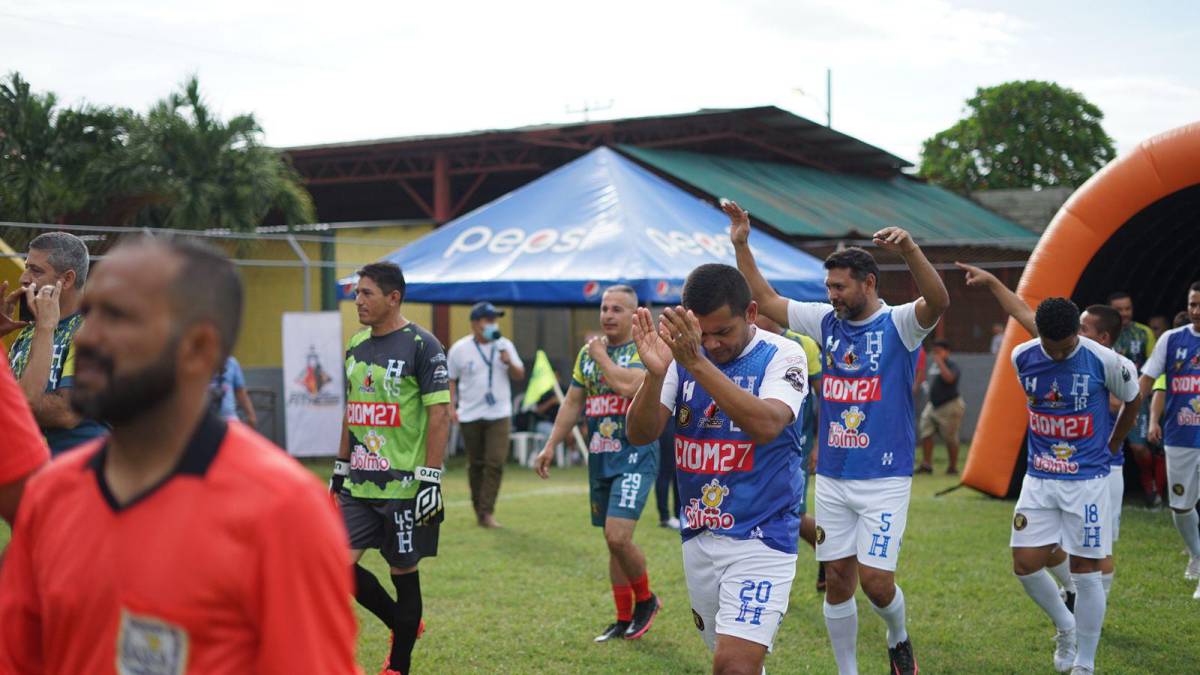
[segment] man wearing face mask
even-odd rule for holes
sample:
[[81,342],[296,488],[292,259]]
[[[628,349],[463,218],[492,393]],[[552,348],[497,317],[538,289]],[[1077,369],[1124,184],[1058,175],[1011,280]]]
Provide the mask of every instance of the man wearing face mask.
[[494,517],[495,505],[508,452],[512,411],[512,393],[510,379],[520,380],[525,376],[524,366],[512,342],[501,335],[495,318],[505,315],[490,302],[479,302],[471,308],[470,317],[472,333],[453,344],[447,354],[451,396],[456,403],[454,419],[459,423],[468,459],[468,474],[473,506],[480,526],[487,528],[500,527]]

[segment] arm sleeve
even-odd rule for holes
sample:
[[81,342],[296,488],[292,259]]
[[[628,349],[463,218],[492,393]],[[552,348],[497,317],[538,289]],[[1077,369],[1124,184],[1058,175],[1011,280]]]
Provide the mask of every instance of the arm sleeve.
[[583,372],[583,361],[587,347],[581,348],[574,362],[572,373],[571,384],[578,387],[582,390],[586,391],[586,387],[585,376]]
[[259,640],[256,673],[281,675],[305,672],[347,674],[358,672],[355,660],[356,622],[351,603],[353,593],[347,536],[329,498],[313,483],[293,492],[289,498],[281,499],[271,515],[260,520],[265,526],[259,528],[259,557],[256,572],[258,593],[256,606]]
[[930,327],[921,327],[915,313],[915,302],[909,302],[892,309],[892,319],[903,342],[910,351],[916,350],[920,344],[933,330],[937,324],[937,320]]
[[803,349],[797,344],[789,342],[780,345],[778,350],[766,367],[758,395],[760,399],[775,399],[783,402],[792,410],[793,420],[797,418],[804,400],[808,393],[807,359]]
[[519,355],[515,346],[512,341],[506,339],[504,346],[504,348],[509,354],[513,364],[518,367],[523,368],[524,364]]
[[19,511],[11,542],[4,552],[3,564],[0,568],[0,672],[17,675],[31,675],[44,673],[44,657],[42,653],[42,621],[36,572],[33,563],[29,537],[34,520],[31,495],[27,492]]
[[660,397],[660,403],[672,413],[675,412],[676,401],[679,384],[678,369],[676,361],[672,360],[665,375]]
[[1153,391],[1166,391],[1166,378],[1165,374],[1163,375],[1159,375],[1155,380],[1153,384]]
[[[73,340],[68,344],[59,375],[56,382],[55,389],[61,389],[73,387],[73,383],[75,368],[75,348]],[[51,391],[49,381],[47,391]],[[54,381],[52,372],[51,381]],[[51,366],[53,369],[53,361]]]
[[1162,338],[1157,341],[1147,360],[1143,365],[1141,374],[1152,378],[1156,378],[1165,373],[1166,356],[1169,340],[1169,334],[1164,334]]
[[819,342],[821,341],[821,323],[825,316],[834,310],[831,304],[821,303],[802,302],[794,300],[788,300],[788,328],[808,336]]
[[1136,366],[1128,359],[1109,349],[1105,349],[1111,356],[1105,359],[1105,383],[1108,391],[1122,401],[1127,403],[1135,399],[1139,391]]
[[414,365],[421,395],[422,404],[428,406],[450,402],[448,360],[439,343],[431,338],[422,340],[419,346],[416,361]]
[[9,368],[7,361],[0,358],[0,426],[5,440],[0,445],[0,484],[12,482],[24,477],[50,460],[49,450],[33,416],[27,401]]

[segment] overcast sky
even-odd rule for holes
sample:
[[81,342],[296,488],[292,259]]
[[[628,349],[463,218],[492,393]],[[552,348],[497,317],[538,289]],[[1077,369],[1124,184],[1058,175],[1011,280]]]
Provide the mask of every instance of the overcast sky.
[[572,2],[567,0],[332,2],[324,1],[208,0],[202,3],[161,0],[0,0],[0,71],[17,70],[39,90],[52,90],[66,103],[90,102],[144,109],[195,72],[211,104],[225,116],[252,111],[265,129],[268,144],[284,146],[582,120],[566,109],[613,102],[591,118],[636,116],[771,104],[823,122],[825,67],[833,67],[833,127],[916,162],[922,140],[957,121],[975,88],[1018,79],[1049,79],[1078,90],[1104,110],[1104,125],[1122,151],[1155,133],[1200,119],[1200,2],[1145,2],[947,1],[725,0]]

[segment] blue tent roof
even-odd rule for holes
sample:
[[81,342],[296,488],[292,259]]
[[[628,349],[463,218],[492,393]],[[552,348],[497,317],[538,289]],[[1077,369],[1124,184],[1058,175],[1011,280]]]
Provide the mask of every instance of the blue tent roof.
[[[609,148],[601,147],[510,193],[455,220],[385,257],[401,267],[407,280],[407,301],[469,304],[483,299],[502,304],[580,305],[597,303],[603,287],[619,282],[633,286],[641,298],[655,304],[678,304],[684,278],[698,265],[711,262],[737,264],[728,234],[729,220],[717,207],[698,199]],[[783,296],[818,301],[825,298],[822,262],[760,231],[750,238],[761,271]],[[343,296],[351,291],[357,278],[353,276],[338,281]]]

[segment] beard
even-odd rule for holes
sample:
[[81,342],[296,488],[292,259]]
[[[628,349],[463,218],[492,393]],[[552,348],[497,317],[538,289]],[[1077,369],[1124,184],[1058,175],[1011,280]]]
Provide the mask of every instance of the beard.
[[114,365],[111,359],[89,348],[77,348],[76,361],[90,361],[105,370],[107,385],[96,391],[84,391],[77,385],[71,389],[70,403],[73,409],[82,416],[117,426],[127,424],[150,412],[171,397],[176,387],[176,377],[174,356],[179,339],[173,337],[155,362],[137,372],[118,376],[114,372]]

